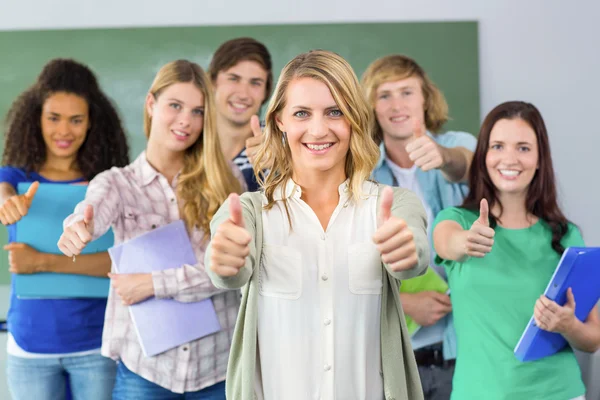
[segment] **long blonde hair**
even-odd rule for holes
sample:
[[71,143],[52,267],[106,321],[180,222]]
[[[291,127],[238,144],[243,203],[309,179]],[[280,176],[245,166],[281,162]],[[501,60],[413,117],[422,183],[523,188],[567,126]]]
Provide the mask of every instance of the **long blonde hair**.
[[[362,194],[362,183],[369,178],[379,156],[379,151],[371,136],[372,112],[360,86],[357,78],[350,65],[340,56],[330,51],[314,50],[297,56],[286,65],[282,71],[266,113],[265,139],[256,156],[254,169],[268,200],[267,209],[273,207],[275,190],[292,178],[293,168],[290,148],[276,122],[276,118],[282,111],[286,104],[286,91],[292,79],[309,78],[315,79],[327,85],[336,103],[351,126],[350,146],[348,155],[346,159],[345,172],[349,182],[349,194],[352,199],[358,200]],[[270,168],[270,173],[265,177],[259,172]]]
[[[177,60],[164,65],[157,74],[148,92],[157,99],[166,88],[177,83],[193,83],[201,92],[204,98],[204,119],[202,133],[196,142],[185,151],[184,160],[184,166],[177,182],[177,198],[182,200],[181,215],[189,231],[194,228],[201,229],[204,233],[204,239],[208,238],[210,234],[209,224],[215,213],[231,192],[241,193],[241,185],[234,175],[222,152],[216,129],[216,120],[212,86],[203,69],[198,65],[186,60]],[[148,139],[151,133],[151,118],[145,106],[144,111],[144,132]]]
[[[423,69],[415,60],[403,55],[389,55],[376,60],[369,65],[362,77],[362,84],[372,109],[375,109],[376,95],[377,88],[384,83],[396,81],[413,77],[417,77],[421,83],[422,93],[424,98],[425,124],[428,130],[435,133],[439,132],[443,126],[449,119],[448,112],[448,105],[442,92],[431,80]],[[374,118],[374,135],[375,139],[379,144],[383,139],[383,132],[376,118]]]

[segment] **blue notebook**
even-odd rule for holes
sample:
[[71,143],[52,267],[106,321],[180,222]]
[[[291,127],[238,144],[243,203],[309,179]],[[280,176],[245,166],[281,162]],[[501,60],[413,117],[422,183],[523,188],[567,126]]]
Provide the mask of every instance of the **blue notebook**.
[[[585,321],[590,312],[600,298],[600,248],[584,247],[571,247],[566,249],[544,293],[549,299],[554,301],[561,306],[565,304],[567,289],[571,286],[576,303],[575,316],[581,321]],[[561,334],[545,331],[537,327],[533,315],[513,352],[519,361],[534,361],[555,354],[564,348],[568,344],[566,340]]]
[[[157,299],[153,297],[142,302],[129,306],[130,313],[142,350],[146,356],[152,356],[222,330],[211,298],[196,302],[185,303],[172,299]],[[145,233],[126,242],[109,249],[109,254],[118,273],[143,273],[181,267],[185,264],[195,265],[197,261],[183,221],[179,220]]]
[[[41,252],[62,255],[57,245],[59,239],[63,232],[63,222],[65,218],[72,214],[77,204],[84,200],[87,186],[83,185],[41,183],[34,197],[28,214],[16,223],[16,241],[27,244]],[[50,273],[38,273],[36,274],[13,274],[12,278],[15,283],[15,293],[20,298],[107,298],[110,282],[108,278],[96,277],[74,274]],[[81,254],[89,254],[106,251],[114,244],[112,229],[104,235],[87,245]],[[31,183],[20,183],[17,188],[19,194],[25,193],[29,187]]]

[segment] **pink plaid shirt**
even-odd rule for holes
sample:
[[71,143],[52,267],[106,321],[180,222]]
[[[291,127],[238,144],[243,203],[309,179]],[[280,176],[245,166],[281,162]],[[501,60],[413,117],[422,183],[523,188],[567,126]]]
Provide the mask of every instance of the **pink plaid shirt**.
[[[198,261],[198,265],[183,265],[182,267],[153,272],[152,276],[156,298],[171,298],[183,302],[195,302],[211,297],[223,330],[217,333],[191,342],[152,357],[144,357],[127,306],[123,305],[118,295],[110,288],[106,311],[101,352],[105,356],[122,362],[134,373],[175,393],[193,392],[225,380],[230,346],[240,301],[239,291],[225,291],[214,287],[204,269],[204,256],[206,245],[202,243],[203,232],[195,229],[190,238]],[[113,168],[98,175],[90,182],[85,200],[77,205],[75,212],[64,221],[65,227],[83,218],[83,211],[88,203],[94,207],[94,239],[100,237],[112,226],[116,246],[150,230],[180,219],[176,190],[177,175],[171,184],[149,164],[143,152],[133,163],[123,168]],[[245,185],[241,172],[232,163],[232,168],[237,178]],[[160,315],[156,315],[156,323],[160,324]]]

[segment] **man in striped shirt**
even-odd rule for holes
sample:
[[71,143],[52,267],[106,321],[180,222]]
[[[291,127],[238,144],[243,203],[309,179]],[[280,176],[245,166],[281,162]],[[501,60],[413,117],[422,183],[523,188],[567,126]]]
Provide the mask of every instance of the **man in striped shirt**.
[[[255,148],[262,138],[253,136],[253,131],[260,131],[259,126],[251,127],[252,116],[257,115],[270,96],[273,81],[271,57],[266,47],[261,43],[251,38],[237,38],[223,43],[214,54],[209,67],[209,74],[214,86],[217,115],[217,130],[226,159],[233,161],[241,171],[244,176],[249,191],[255,191],[259,189],[249,158],[253,155],[247,153],[246,148]],[[255,118],[255,124],[259,123]]]

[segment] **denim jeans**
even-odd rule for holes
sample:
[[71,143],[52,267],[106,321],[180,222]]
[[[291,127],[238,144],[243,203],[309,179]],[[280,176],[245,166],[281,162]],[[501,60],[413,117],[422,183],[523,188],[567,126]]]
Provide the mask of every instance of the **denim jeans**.
[[37,358],[25,358],[8,355],[7,360],[7,378],[9,390],[13,400],[64,400],[67,395],[67,385],[69,386],[70,396],[73,400],[110,400],[115,381],[116,365],[114,361],[98,354],[80,356],[36,359]]
[[195,392],[188,392],[181,394],[174,393],[154,383],[147,380],[132,372],[126,367],[124,363],[119,362],[117,368],[117,375],[115,387],[113,393],[113,400],[129,400],[133,399],[156,400],[226,400],[225,393],[225,382],[220,382],[214,385]]

